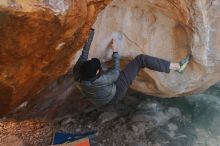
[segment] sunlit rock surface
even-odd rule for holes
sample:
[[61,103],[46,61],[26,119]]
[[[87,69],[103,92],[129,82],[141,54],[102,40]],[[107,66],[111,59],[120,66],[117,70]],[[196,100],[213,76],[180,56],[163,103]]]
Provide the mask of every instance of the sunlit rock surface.
[[98,14],[105,6],[109,5],[99,16],[94,26],[96,29],[95,37],[92,45],[90,57],[99,57],[104,62],[111,59],[111,51],[109,47],[110,42],[113,37],[117,38],[119,45],[119,52],[122,56],[122,66],[126,65],[129,60],[142,53],[173,61],[178,61],[189,54],[193,54],[193,60],[183,75],[173,72],[169,74],[159,73],[145,69],[141,71],[139,75],[132,85],[132,89],[151,95],[163,97],[171,97],[197,93],[203,91],[220,80],[220,35],[219,28],[220,0],[150,0],[115,0],[109,4],[110,0],[12,0],[1,0],[0,3],[0,102],[0,115],[10,112],[25,111],[18,117],[38,114],[40,117],[53,117],[82,110],[87,105],[80,93],[75,91],[71,76],[58,78],[70,69],[78,58],[82,47],[88,35],[89,30],[95,21]]
[[108,0],[1,0],[0,3],[0,115],[7,112],[15,109],[19,105],[28,100],[32,100],[33,95],[39,92],[44,88],[48,86],[51,82],[56,80],[59,76],[65,74],[71,66],[71,60],[73,59],[75,52],[81,48],[87,37],[88,33],[98,14],[110,1]]
[[220,80],[220,25],[219,26],[220,20],[220,0],[197,0],[193,1],[189,0],[115,0],[100,14],[96,23],[95,26],[98,30],[95,36],[95,41],[92,46],[92,53],[91,57],[97,56],[105,60],[111,57],[105,53],[108,51],[108,46],[112,36],[117,38],[120,45],[119,53],[126,58],[132,58],[141,53],[147,54],[169,60],[174,62],[179,61],[189,54],[193,54],[193,60],[183,75],[173,72],[169,74],[159,73],[145,69],[141,72],[132,86],[133,89],[148,94],[164,97],[171,97],[192,94],[200,92],[206,89],[211,85]]

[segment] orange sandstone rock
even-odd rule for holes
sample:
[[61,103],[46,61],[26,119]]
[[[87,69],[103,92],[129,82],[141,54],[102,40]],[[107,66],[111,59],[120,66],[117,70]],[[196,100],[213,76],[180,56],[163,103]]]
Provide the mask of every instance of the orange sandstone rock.
[[0,3],[0,102],[0,115],[1,115],[10,111],[26,100],[30,100],[32,96],[39,92],[42,89],[48,86],[51,82],[55,80],[61,75],[66,73],[71,66],[71,61],[73,58],[76,51],[80,49],[87,38],[88,33],[98,14],[111,0],[31,0],[1,0]]
[[[103,61],[111,60],[111,53],[109,46],[112,37],[119,38],[119,52],[122,56],[122,66],[126,65],[129,59],[133,58],[138,54],[143,53],[176,62],[183,58],[189,54],[193,54],[193,60],[187,68],[183,76],[173,71],[169,74],[159,73],[146,69],[142,70],[134,82],[132,88],[138,91],[148,94],[163,97],[169,97],[180,96],[197,93],[203,91],[220,80],[220,31],[220,24],[219,14],[220,0],[214,0],[207,1],[203,0],[115,0],[109,4],[110,0],[13,0],[1,0],[0,3],[0,109],[0,115],[4,114],[16,109],[22,103],[22,107],[28,104],[26,109],[23,109],[22,116],[37,115],[47,117],[55,117],[59,114],[63,115],[68,112],[62,108],[78,104],[78,106],[72,106],[76,109],[68,109],[72,113],[83,108],[81,100],[73,101],[77,94],[68,89],[70,81],[62,80],[59,86],[56,82],[53,85],[49,86],[51,82],[55,80],[60,76],[66,73],[73,65],[74,60],[78,59],[79,53],[76,52],[81,48],[87,37],[90,28],[95,21],[97,14],[107,5],[109,6],[99,15],[95,24],[96,32],[90,53],[90,57],[98,57]],[[49,88],[40,93],[45,87]],[[31,102],[24,102],[27,100]]]

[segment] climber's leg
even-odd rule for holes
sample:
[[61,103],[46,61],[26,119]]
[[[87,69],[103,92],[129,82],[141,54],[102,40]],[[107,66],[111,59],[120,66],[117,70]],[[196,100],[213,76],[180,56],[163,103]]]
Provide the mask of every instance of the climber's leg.
[[146,55],[140,54],[142,55],[139,55],[127,65],[123,71],[121,71],[120,75],[116,83],[117,91],[115,98],[115,100],[120,100],[125,96],[128,89],[132,82],[138,74],[141,68],[147,67],[149,69],[161,72],[169,73],[170,71],[170,66],[176,66],[172,63],[171,63],[168,61],[154,57]]

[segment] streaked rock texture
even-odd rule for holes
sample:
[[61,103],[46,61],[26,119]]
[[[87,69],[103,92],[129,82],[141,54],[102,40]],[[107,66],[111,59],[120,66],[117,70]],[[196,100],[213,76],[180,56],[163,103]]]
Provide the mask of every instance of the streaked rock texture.
[[32,97],[42,89],[48,86],[53,81],[57,79],[61,75],[65,74],[71,66],[71,61],[75,54],[75,52],[81,48],[87,37],[88,33],[98,14],[111,0],[1,0],[0,3],[0,78],[0,115],[14,109],[23,102],[28,100],[32,100]]
[[112,36],[119,39],[120,49],[120,53],[123,57],[128,58],[134,57],[140,53],[148,54],[154,56],[173,61],[178,61],[183,58],[188,54],[192,53],[193,57],[193,61],[189,66],[183,75],[173,72],[172,71],[169,75],[152,71],[146,69],[141,72],[132,86],[132,88],[141,92],[162,97],[171,97],[197,93],[206,89],[211,85],[220,80],[220,27],[219,22],[220,24],[220,0],[137,0],[115,0],[100,14],[95,25],[98,30],[95,36],[95,41],[92,47],[92,56],[98,56],[106,60],[106,53],[113,32],[117,32]]
[[59,115],[81,111],[88,105],[81,96],[75,100],[81,94],[75,91],[71,75],[64,76],[57,80],[59,76],[65,74],[74,64],[80,53],[80,49],[87,38],[89,29],[95,21],[97,15],[107,4],[108,6],[99,16],[95,24],[96,32],[91,51],[90,57],[99,57],[104,61],[108,61],[111,57],[111,52],[109,46],[112,37],[117,37],[120,48],[120,53],[123,57],[122,62],[123,66],[127,64],[128,60],[141,53],[143,53],[173,61],[178,61],[191,53],[193,56],[193,60],[183,75],[173,72],[169,74],[159,73],[145,69],[141,71],[139,75],[132,85],[132,89],[148,94],[163,97],[171,97],[197,93],[203,91],[220,80],[220,24],[220,0],[115,0],[109,4],[110,0],[12,0],[0,0],[0,7],[0,102],[0,115],[13,111],[14,113],[21,112],[17,116],[22,117],[26,117],[38,115],[40,117],[53,118]]

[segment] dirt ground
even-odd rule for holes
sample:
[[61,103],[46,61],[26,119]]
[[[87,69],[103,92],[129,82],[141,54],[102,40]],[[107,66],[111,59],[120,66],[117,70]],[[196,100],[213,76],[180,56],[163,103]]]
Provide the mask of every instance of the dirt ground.
[[[130,143],[130,145],[136,141],[142,141],[143,143],[147,143],[147,139],[146,135],[135,135],[133,130],[131,126],[127,123],[127,119],[124,117],[116,117],[113,113],[102,113],[107,115],[112,114],[110,119],[104,119],[105,124],[99,117],[97,117],[97,121],[95,116],[101,116],[92,114],[93,117],[87,115],[87,118],[81,119],[83,118],[77,119],[68,118],[64,120],[59,124],[54,124],[54,123],[30,120],[24,121],[18,122],[20,121],[8,121],[0,122],[0,145],[3,146],[8,145],[15,146],[13,145],[24,146],[46,146],[51,144],[55,131],[62,131],[70,133],[83,132],[87,132],[96,131],[95,137],[91,139],[92,146],[124,146]],[[111,121],[105,121],[107,120],[111,120],[111,118],[116,118]]]
[[55,133],[56,128],[55,124],[51,123],[52,122],[34,120],[18,121],[8,119],[0,122],[0,145],[3,146],[24,146],[28,145],[35,146],[40,146],[47,145],[51,144],[51,143],[54,131]]
[[132,112],[132,107],[128,107],[124,105],[113,106],[108,107],[77,115],[79,116],[67,116],[55,122],[47,121],[35,120],[31,120],[19,121],[7,119],[8,120],[0,120],[0,146],[10,145],[13,146],[44,146],[51,145],[53,137],[55,131],[61,131],[69,133],[89,132],[94,131],[97,133],[91,138],[91,142],[92,146],[151,146],[151,144],[148,140],[148,135],[144,129],[143,131],[144,125],[139,124],[139,125],[133,123],[130,115],[133,111]]

